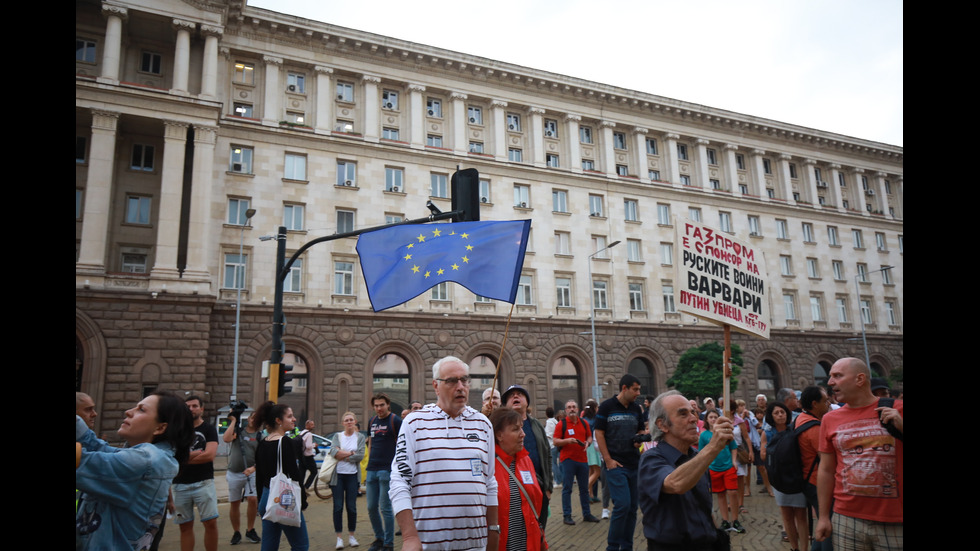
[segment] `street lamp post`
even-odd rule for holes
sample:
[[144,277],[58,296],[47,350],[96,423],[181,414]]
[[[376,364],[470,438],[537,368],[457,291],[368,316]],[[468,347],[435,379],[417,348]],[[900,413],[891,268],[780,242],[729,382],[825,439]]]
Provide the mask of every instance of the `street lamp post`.
[[594,377],[593,396],[597,403],[601,403],[601,394],[598,377],[595,319],[596,313],[596,307],[594,283],[592,279],[592,261],[594,257],[600,253],[618,245],[621,241],[617,240],[605,247],[594,252],[588,257],[589,271],[589,283],[593,285],[591,303],[591,338],[593,362],[593,373]]
[[[240,284],[237,280],[239,273],[235,273],[237,290],[235,324],[235,333],[232,390],[229,403],[234,404],[237,400],[237,378],[239,366],[240,317],[242,288],[244,285],[244,278]],[[251,218],[255,215],[256,210],[251,208],[246,210],[245,214],[246,220],[241,229],[240,244],[238,261],[242,264],[244,237],[245,230],[250,227]]]
[[[859,310],[859,316],[861,323],[862,340],[866,364],[870,370],[870,359],[866,335],[866,331],[863,312],[861,307],[861,303],[859,283],[859,279],[862,275],[861,273],[857,273],[854,278]],[[893,269],[893,266],[883,266],[882,268],[863,273],[864,277],[876,272],[882,272]]]

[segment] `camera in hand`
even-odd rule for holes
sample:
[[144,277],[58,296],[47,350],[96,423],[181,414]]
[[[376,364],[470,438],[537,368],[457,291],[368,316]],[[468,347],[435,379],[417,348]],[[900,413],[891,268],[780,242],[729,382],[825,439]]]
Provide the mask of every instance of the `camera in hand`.
[[240,421],[244,412],[248,407],[244,401],[240,400],[239,401],[231,404],[231,410],[228,415],[235,418]]
[[640,444],[652,441],[652,435],[648,433],[644,434],[636,434],[633,438],[633,444]]

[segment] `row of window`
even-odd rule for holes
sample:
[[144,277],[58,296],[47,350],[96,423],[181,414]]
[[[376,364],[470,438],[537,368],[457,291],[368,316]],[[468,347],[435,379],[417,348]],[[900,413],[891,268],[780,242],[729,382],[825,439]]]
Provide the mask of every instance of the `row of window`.
[[[784,317],[788,321],[798,321],[797,299],[795,291],[784,291],[782,297]],[[823,294],[816,293],[810,295],[809,300],[811,321],[816,322],[824,322],[828,321],[824,313]],[[848,296],[840,295],[835,297],[834,304],[839,324],[850,323],[849,306]],[[860,314],[863,325],[871,325],[875,323],[874,316],[874,301],[869,298],[860,298],[859,303]],[[898,303],[896,299],[886,298],[883,304],[887,323],[890,327],[899,325]]]
[[[792,265],[792,255],[780,255],[779,259],[781,275],[791,277],[795,275]],[[817,258],[807,257],[806,264],[807,277],[811,279],[817,279],[821,278],[818,260]],[[859,282],[864,283],[870,283],[869,274],[874,272],[869,271],[867,263],[859,263],[856,263],[856,277]],[[834,280],[843,281],[846,277],[843,260],[833,260],[831,261]],[[893,279],[890,267],[886,265],[882,265],[880,269],[873,271],[881,273],[882,281],[884,285],[893,285]]]

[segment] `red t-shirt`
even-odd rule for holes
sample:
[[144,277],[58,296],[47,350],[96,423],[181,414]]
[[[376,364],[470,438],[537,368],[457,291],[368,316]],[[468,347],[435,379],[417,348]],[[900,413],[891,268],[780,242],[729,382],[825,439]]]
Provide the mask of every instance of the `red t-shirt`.
[[[587,441],[591,435],[591,431],[587,421],[580,417],[576,417],[577,422],[572,423],[570,418],[566,417],[565,422],[567,427],[563,434],[563,424],[560,420],[556,426],[555,432],[553,436],[554,439],[574,438],[583,442]],[[569,459],[577,462],[588,463],[588,459],[586,447],[576,444],[570,443],[560,448],[560,462]]]
[[[903,523],[904,497],[903,463],[904,453],[903,442],[891,436],[881,424],[876,410],[876,401],[870,405],[859,408],[847,406],[829,412],[822,418],[819,449],[820,453],[835,453],[837,460],[834,493],[835,500],[834,512],[850,517],[879,522]],[[904,417],[902,400],[895,400],[894,407]]]

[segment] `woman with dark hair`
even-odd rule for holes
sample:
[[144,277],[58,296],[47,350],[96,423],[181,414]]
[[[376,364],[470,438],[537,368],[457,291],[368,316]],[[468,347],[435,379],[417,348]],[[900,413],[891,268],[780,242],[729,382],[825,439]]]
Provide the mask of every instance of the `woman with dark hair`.
[[[277,475],[281,453],[281,469],[285,475],[296,482],[299,488],[301,501],[301,511],[307,507],[307,498],[305,490],[302,486],[302,478],[297,461],[297,448],[285,434],[295,428],[296,421],[290,406],[269,401],[259,406],[255,413],[257,417],[265,426],[269,436],[259,442],[256,452],[256,485],[260,493],[258,506],[260,515],[264,517],[269,499],[274,499],[270,494],[270,480]],[[301,512],[301,523],[299,527],[284,525],[263,518],[261,551],[275,551],[279,549],[281,535],[285,534],[293,551],[305,551],[310,547],[305,517]]]
[[[785,494],[773,487],[777,504],[780,508],[784,529],[787,535],[792,550],[803,550],[809,543],[809,531],[806,514],[806,501],[803,493]],[[768,406],[765,419],[769,426],[766,430],[766,440],[770,442],[776,433],[793,429],[792,412],[787,406],[779,402],[774,402]],[[763,448],[763,460],[767,451]]]
[[543,500],[543,493],[538,484],[534,467],[523,445],[524,437],[522,416],[511,408],[502,407],[495,410],[490,417],[495,439],[495,459],[494,472],[497,485],[498,518],[500,523],[499,551],[519,550],[538,551],[547,547],[538,520]]
[[157,392],[146,397],[133,408],[125,412],[125,418],[118,431],[119,436],[128,443],[126,448],[116,448],[99,439],[80,417],[76,416],[76,488],[83,491],[76,515],[76,546],[82,549],[141,549],[148,548],[159,528],[164,515],[170,486],[180,467],[187,460],[194,433],[192,418],[183,400],[170,393]]

